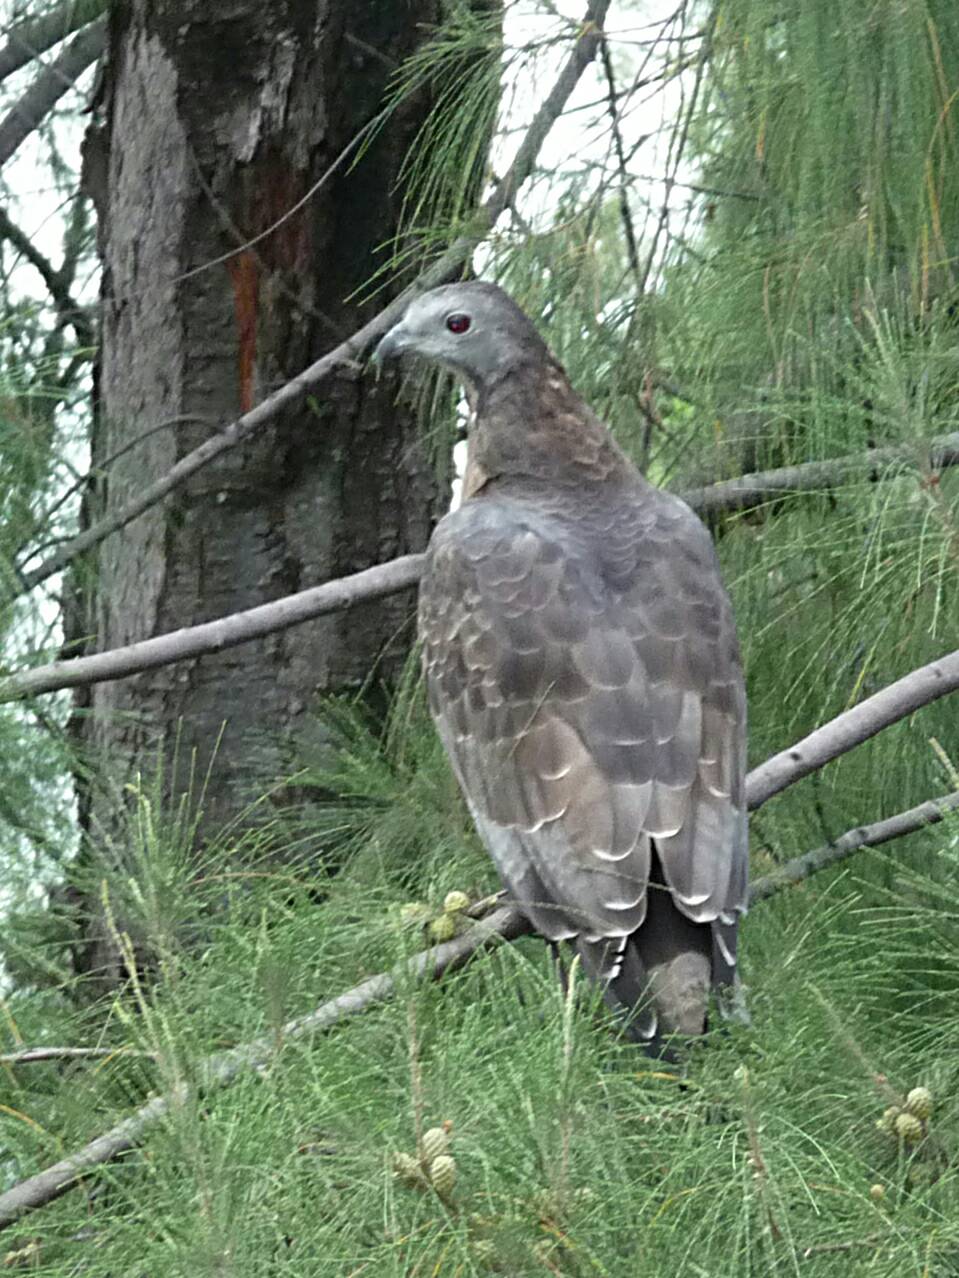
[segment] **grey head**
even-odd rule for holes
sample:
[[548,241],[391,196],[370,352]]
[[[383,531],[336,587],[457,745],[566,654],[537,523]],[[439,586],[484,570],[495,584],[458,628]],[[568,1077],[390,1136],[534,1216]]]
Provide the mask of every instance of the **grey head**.
[[549,351],[531,321],[509,295],[496,285],[478,280],[439,286],[411,301],[402,319],[381,340],[373,355],[378,362],[404,354],[415,354],[452,370],[474,387],[479,388],[525,364],[551,359]]

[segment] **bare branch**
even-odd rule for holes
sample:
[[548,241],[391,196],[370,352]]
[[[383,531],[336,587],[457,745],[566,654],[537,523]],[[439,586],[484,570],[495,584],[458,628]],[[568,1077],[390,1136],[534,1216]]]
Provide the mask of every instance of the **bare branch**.
[[749,474],[690,490],[681,495],[701,516],[754,508],[795,492],[831,489],[847,481],[864,478],[879,480],[885,478],[887,472],[899,466],[922,464],[927,447],[929,463],[934,472],[959,464],[959,431],[930,439],[928,443],[872,449],[853,455]]
[[947,814],[959,809],[959,791],[955,791],[869,825],[857,827],[848,831],[831,843],[791,859],[769,874],[756,879],[750,884],[749,898],[750,906],[762,901],[783,889],[794,886],[817,872],[846,858],[862,848],[876,846],[942,821]]
[[95,344],[93,326],[85,310],[72,296],[67,277],[50,262],[36,247],[28,235],[12,221],[7,212],[0,206],[0,238],[7,240],[39,273],[53,301],[60,321],[71,325],[81,346],[91,349]]
[[[10,1227],[25,1212],[50,1203],[80,1182],[92,1170],[109,1162],[138,1144],[146,1131],[189,1097],[191,1091],[184,1083],[172,1091],[151,1099],[133,1114],[77,1152],[0,1194],[0,1231]],[[371,977],[349,991],[319,1006],[312,1013],[286,1024],[279,1035],[270,1034],[209,1058],[199,1067],[197,1092],[202,1094],[230,1084],[241,1074],[262,1069],[275,1059],[278,1044],[323,1033],[339,1023],[393,997],[397,984],[397,974],[381,973]],[[460,937],[417,955],[402,966],[398,976],[439,980],[444,973],[464,965],[476,951],[495,940],[512,940],[531,929],[517,910],[504,906]]]
[[0,81],[37,58],[62,40],[103,14],[106,7],[106,0],[68,0],[38,17],[21,21],[7,31],[7,42],[0,51]]
[[64,568],[68,563],[161,501],[166,495],[216,457],[243,440],[303,398],[337,367],[354,365],[359,356],[400,318],[412,294],[443,282],[455,274],[509,206],[532,171],[541,146],[581,76],[597,52],[609,0],[590,0],[580,32],[555,84],[534,117],[507,172],[474,218],[472,229],[460,237],[401,294],[351,336],[251,410],[182,458],[172,469],[121,508],[84,531],[21,577],[21,591],[27,591]]
[[927,704],[959,688],[959,649],[906,675],[824,725],[791,747],[774,756],[750,773],[747,779],[747,802],[750,810],[757,808],[783,789]]
[[11,677],[0,685],[0,702],[20,699],[40,693],[117,679],[213,651],[220,651],[296,625],[326,613],[337,611],[414,585],[420,578],[424,555],[410,555],[215,621],[161,635],[126,647],[35,668]]
[[847,1252],[860,1247],[871,1248],[880,1248],[885,1240],[882,1234],[877,1233],[866,1237],[836,1242],[814,1244],[800,1248],[800,1255],[804,1260],[818,1254]]
[[696,67],[689,103],[681,111],[681,124],[671,135],[667,158],[667,175],[664,182],[663,200],[659,218],[655,227],[645,265],[640,281],[640,296],[645,292],[655,263],[661,237],[669,216],[673,187],[676,181],[695,115],[711,47],[712,29],[716,19],[715,15],[710,21],[704,40],[697,54],[695,63]]
[[100,55],[105,47],[106,31],[106,17],[99,17],[68,44],[58,58],[42,70],[25,93],[0,123],[0,169],[6,164],[22,143],[40,124],[61,97],[71,88],[79,77]]
[[81,1059],[101,1059],[127,1057],[157,1059],[157,1052],[135,1050],[122,1047],[91,1048],[51,1046],[25,1049],[12,1053],[0,1054],[0,1066],[14,1066],[51,1061],[65,1061]]
[[613,66],[608,43],[604,37],[601,46],[602,61],[608,89],[607,106],[612,131],[619,174],[618,197],[620,216],[627,252],[629,267],[637,282],[642,281],[639,255],[628,197],[630,184],[627,171],[627,164],[617,105],[617,93]]
[[[104,477],[115,462],[161,431],[180,424],[197,424],[214,426],[212,417],[193,414],[181,414],[160,421],[125,443],[101,460],[89,471],[78,476],[38,518],[38,523],[46,528],[50,527],[57,512],[97,477]],[[22,548],[19,556],[28,554],[35,555],[68,539],[66,536],[55,536],[38,546],[34,544],[29,550]],[[68,386],[72,379],[67,379]]]

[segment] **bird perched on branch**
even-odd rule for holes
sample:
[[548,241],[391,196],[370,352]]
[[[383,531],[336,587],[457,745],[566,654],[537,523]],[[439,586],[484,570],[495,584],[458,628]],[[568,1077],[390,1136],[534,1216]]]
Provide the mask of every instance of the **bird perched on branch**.
[[461,506],[441,520],[433,535],[420,588],[419,625],[431,712],[481,837],[517,905],[547,939],[572,941],[586,970],[636,1039],[658,1053],[669,1035],[703,1033],[710,991],[735,983],[737,925],[747,900],[747,830],[744,792],[746,713],[743,677],[731,608],[708,531],[683,501],[648,484],[573,388],[530,320],[504,291],[486,282],[466,282],[436,288],[416,299],[376,348],[378,360],[411,353],[448,367],[463,381],[472,411]]

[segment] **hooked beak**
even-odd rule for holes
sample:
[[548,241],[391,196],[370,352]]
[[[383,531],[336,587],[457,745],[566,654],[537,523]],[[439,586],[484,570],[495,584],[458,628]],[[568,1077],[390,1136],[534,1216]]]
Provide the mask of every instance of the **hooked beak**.
[[389,359],[397,357],[408,347],[408,337],[403,328],[402,321],[387,332],[375,348],[372,358],[375,363],[380,364]]

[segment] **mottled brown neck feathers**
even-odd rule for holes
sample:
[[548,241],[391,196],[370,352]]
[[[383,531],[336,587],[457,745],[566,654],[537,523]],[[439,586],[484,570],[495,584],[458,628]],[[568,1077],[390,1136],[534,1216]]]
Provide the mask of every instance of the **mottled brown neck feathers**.
[[635,477],[638,473],[613,440],[607,428],[573,390],[560,364],[538,360],[511,369],[491,385],[480,388],[469,434],[468,458],[463,487],[464,500],[479,493],[491,480],[513,478],[548,482],[562,487],[605,485]]

